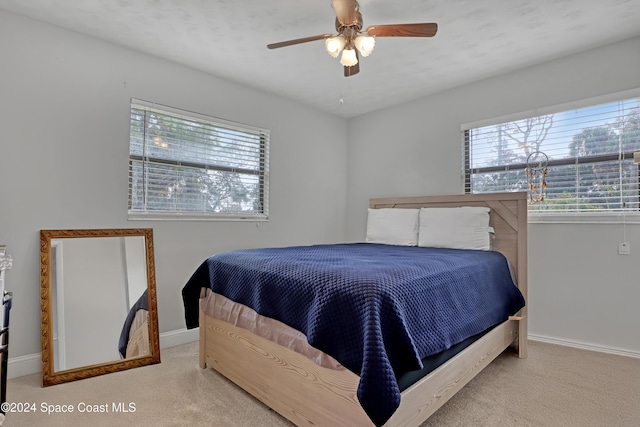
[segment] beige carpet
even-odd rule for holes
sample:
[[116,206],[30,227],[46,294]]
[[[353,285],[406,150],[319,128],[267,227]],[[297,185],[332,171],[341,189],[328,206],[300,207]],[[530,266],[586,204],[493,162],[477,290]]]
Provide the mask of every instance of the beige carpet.
[[[197,342],[162,350],[161,364],[45,388],[40,387],[40,375],[30,375],[8,381],[8,402],[35,403],[36,413],[8,413],[2,426],[159,426],[262,426],[292,426],[289,422],[263,405],[212,370],[198,369]],[[521,360],[510,354],[503,354],[427,421],[423,427],[444,426],[640,426],[640,360],[539,343],[531,341],[529,359]],[[41,410],[49,405],[72,405],[74,413],[46,413]],[[109,413],[80,413],[83,404],[108,407]],[[113,413],[113,404],[129,408],[129,402],[135,406],[135,412]]]

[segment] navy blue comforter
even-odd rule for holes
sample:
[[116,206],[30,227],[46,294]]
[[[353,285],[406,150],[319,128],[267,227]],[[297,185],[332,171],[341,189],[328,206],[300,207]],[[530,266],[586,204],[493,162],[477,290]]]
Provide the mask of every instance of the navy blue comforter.
[[198,327],[198,300],[201,287],[206,287],[235,301],[251,307],[260,314],[276,319],[306,334],[309,344],[332,356],[347,368],[360,376],[357,396],[365,411],[376,425],[384,424],[400,404],[400,392],[396,379],[399,374],[422,368],[421,358],[440,352],[465,339],[505,320],[524,306],[524,299],[512,280],[506,258],[498,252],[394,246],[362,243],[240,250],[213,255],[198,268],[182,290],[187,328]]

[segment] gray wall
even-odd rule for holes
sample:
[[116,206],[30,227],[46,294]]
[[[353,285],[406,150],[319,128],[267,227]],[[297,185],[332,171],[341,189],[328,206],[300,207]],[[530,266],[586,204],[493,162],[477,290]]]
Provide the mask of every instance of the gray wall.
[[[40,353],[39,268],[39,229],[152,227],[154,231],[160,333],[185,328],[180,290],[198,265],[211,254],[228,249],[342,241],[345,234],[346,191],[346,120],[316,111],[278,97],[235,84],[149,56],[16,15],[0,12],[0,224],[0,241],[14,257],[14,268],[7,272],[7,288],[15,292],[11,317],[11,358]],[[131,97],[147,100],[264,128],[271,129],[270,221],[266,223],[222,222],[127,221],[129,127],[129,103]]]
[[[640,87],[640,38],[635,38],[426,97],[417,101],[378,111],[349,120],[348,202],[347,235],[348,240],[361,240],[365,230],[367,201],[372,197],[458,193],[462,192],[461,167],[461,124]],[[640,341],[637,303],[640,299],[640,283],[637,267],[640,263],[640,225],[627,225],[627,239],[631,244],[631,256],[617,255],[618,243],[624,241],[622,224],[529,224],[529,280],[530,334],[535,337],[640,354]]]

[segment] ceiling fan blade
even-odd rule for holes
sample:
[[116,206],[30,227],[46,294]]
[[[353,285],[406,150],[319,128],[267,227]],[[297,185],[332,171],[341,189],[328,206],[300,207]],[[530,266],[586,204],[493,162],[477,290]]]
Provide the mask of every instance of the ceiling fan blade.
[[354,25],[357,21],[357,4],[356,0],[332,0],[332,4],[336,14],[338,21],[345,26]]
[[273,49],[294,45],[313,41],[325,39],[333,36],[333,34],[324,34],[302,38],[285,41],[276,43],[268,44],[266,48]]
[[417,23],[413,24],[396,24],[369,26],[365,32],[371,36],[388,37],[433,37],[437,32],[438,27],[437,23]]

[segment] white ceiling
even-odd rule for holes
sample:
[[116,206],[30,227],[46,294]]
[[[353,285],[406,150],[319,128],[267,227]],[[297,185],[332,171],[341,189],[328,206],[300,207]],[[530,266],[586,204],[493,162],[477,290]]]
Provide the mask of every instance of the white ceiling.
[[335,15],[330,0],[0,0],[0,8],[44,21],[186,65],[241,84],[261,89],[343,117],[352,117],[381,108],[404,102],[446,89],[525,67],[584,50],[640,35],[640,0],[359,0],[365,28],[371,25],[422,22],[438,22],[439,33],[433,38],[377,38],[375,52],[361,60],[360,74],[345,79],[340,61],[325,54],[323,40],[272,50],[265,47],[269,43],[333,32]]

